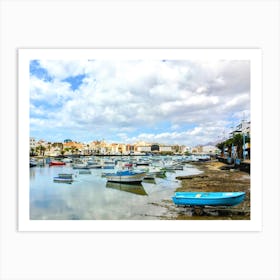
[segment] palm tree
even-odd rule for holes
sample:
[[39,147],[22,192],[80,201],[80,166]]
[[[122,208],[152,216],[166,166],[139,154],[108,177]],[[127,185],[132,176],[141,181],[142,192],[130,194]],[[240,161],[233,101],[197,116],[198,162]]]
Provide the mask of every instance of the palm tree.
[[222,143],[218,143],[216,146],[217,148],[221,150],[221,156],[224,157],[224,154],[225,142],[220,142]]
[[34,154],[35,150],[32,146],[30,149],[30,156],[33,156]]
[[44,156],[46,148],[47,147],[41,146],[43,145],[38,145],[40,146],[36,147],[36,149],[39,153],[39,154]]
[[236,145],[237,152],[237,156],[240,160],[243,156],[243,138],[242,134],[237,134],[232,138],[232,142],[235,147]]

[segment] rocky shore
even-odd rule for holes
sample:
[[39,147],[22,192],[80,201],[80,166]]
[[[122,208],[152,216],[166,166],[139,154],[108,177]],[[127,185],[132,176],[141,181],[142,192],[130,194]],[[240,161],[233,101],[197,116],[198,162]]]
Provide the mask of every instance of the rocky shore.
[[227,169],[225,164],[217,161],[211,161],[207,162],[200,162],[190,163],[203,172],[197,175],[181,176],[175,178],[181,181],[180,187],[176,189],[176,191],[185,192],[196,191],[201,192],[229,192],[244,191],[246,195],[245,201],[240,204],[233,207],[207,207],[203,208],[177,207],[171,212],[175,211],[175,219],[225,219],[246,220],[250,220],[250,174],[234,169]]

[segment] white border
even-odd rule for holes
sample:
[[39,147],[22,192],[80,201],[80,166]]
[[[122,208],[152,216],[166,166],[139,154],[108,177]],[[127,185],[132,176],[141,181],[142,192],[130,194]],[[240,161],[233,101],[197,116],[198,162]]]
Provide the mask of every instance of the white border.
[[[21,231],[260,231],[262,227],[262,184],[262,161],[260,153],[255,152],[263,150],[261,141],[262,137],[262,113],[262,81],[261,49],[18,49],[18,71],[19,121],[19,149],[19,179],[18,194],[19,198],[18,217],[18,230]],[[252,137],[251,178],[251,220],[234,221],[223,220],[215,221],[211,220],[195,221],[191,220],[185,221],[112,221],[88,221],[83,220],[79,221],[37,221],[29,219],[29,167],[27,163],[29,159],[28,150],[29,152],[29,61],[33,59],[164,59],[218,60],[216,59],[238,60],[250,60],[251,66],[251,133]]]

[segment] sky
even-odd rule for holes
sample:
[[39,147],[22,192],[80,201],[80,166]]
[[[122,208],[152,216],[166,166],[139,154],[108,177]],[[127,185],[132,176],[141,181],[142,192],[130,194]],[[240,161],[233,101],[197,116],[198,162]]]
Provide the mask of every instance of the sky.
[[42,139],[52,142],[62,142],[66,139],[86,143],[96,140],[104,140],[109,143],[135,143],[139,141],[164,144],[176,144],[190,146],[203,145],[221,140],[243,119],[250,121],[250,62],[245,60],[209,60],[205,61],[193,60],[140,60],[30,60],[30,136],[38,140]]

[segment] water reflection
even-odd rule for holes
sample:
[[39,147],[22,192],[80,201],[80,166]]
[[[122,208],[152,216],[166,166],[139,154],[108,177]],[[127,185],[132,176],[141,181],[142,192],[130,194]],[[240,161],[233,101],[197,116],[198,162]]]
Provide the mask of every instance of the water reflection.
[[127,192],[132,193],[139,195],[148,195],[145,190],[142,184],[127,184],[111,182],[107,182],[106,187],[107,188],[115,189],[118,190]]

